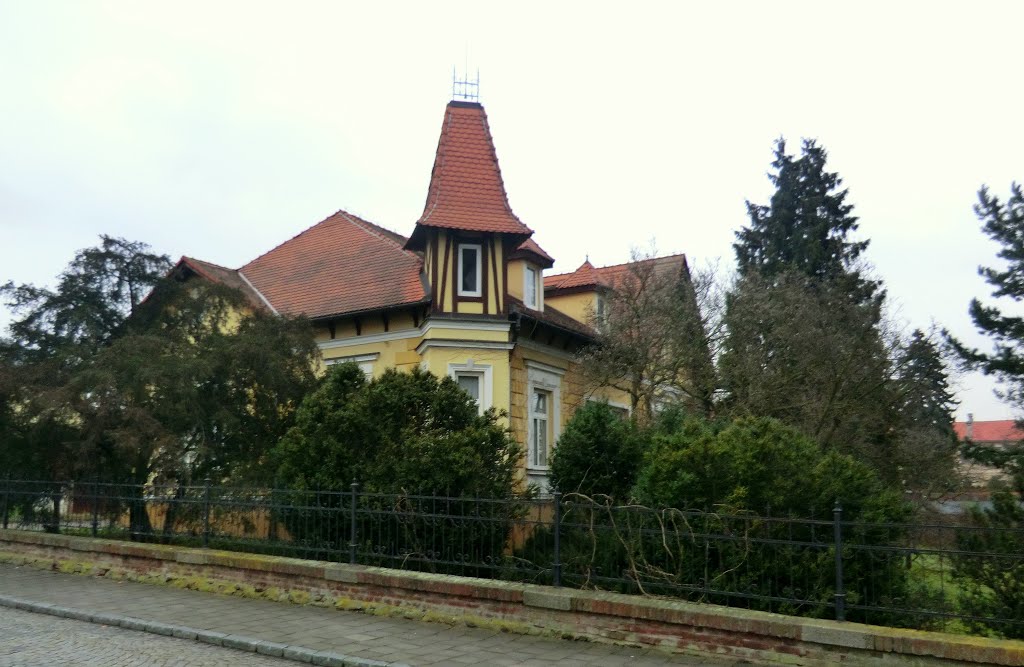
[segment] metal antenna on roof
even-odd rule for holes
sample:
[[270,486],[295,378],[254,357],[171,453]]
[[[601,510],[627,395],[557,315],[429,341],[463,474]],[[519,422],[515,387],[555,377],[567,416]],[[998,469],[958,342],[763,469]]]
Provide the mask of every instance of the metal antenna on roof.
[[470,79],[467,71],[463,76],[461,81],[458,77],[454,66],[453,69],[453,78],[452,99],[466,101],[475,102],[479,102],[479,69],[477,70],[475,79]]

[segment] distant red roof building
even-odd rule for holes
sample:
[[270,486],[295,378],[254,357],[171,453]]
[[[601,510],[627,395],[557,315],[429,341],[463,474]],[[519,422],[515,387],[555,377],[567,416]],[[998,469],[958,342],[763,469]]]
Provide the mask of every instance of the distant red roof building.
[[[544,288],[546,293],[554,293],[584,288],[591,288],[596,286],[613,287],[627,276],[630,270],[630,263],[599,267],[595,267],[587,260],[573,272],[548,276],[544,277]],[[686,266],[686,257],[682,254],[677,254],[645,260],[641,263],[653,265],[656,271],[672,270],[681,272]]]
[[968,420],[970,421],[958,421],[954,423],[954,431],[960,440],[970,440],[979,444],[1013,443],[1024,441],[1024,430],[1020,429],[1014,420],[978,421]]

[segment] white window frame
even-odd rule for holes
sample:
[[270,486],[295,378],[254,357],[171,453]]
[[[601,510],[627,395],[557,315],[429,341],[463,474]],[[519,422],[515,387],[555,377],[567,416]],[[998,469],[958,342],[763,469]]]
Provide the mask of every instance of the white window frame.
[[598,328],[603,330],[607,322],[607,301],[604,294],[600,291],[598,291],[595,296],[594,311],[595,309],[595,320]]
[[[483,282],[482,267],[482,244],[460,243],[457,245],[458,257],[458,281],[457,292],[459,296],[478,297],[482,297],[482,286]],[[463,284],[464,267],[463,260],[463,250],[469,248],[476,249],[476,290],[463,290]]]
[[368,379],[373,379],[373,364],[379,357],[379,353],[371,353],[370,354],[343,356],[323,360],[326,367],[349,362],[356,363],[360,369]]
[[[524,272],[524,302],[527,307],[539,311],[543,311],[543,291],[541,287],[543,279],[541,269],[526,265]],[[534,282],[532,291],[529,286],[529,278],[532,274]],[[533,302],[529,301],[532,295]]]
[[457,382],[459,375],[480,377],[480,396],[478,402],[479,413],[482,414],[493,405],[493,366],[486,364],[476,364],[472,358],[463,363],[448,363],[448,375]]
[[[529,421],[528,428],[529,436],[527,445],[528,467],[535,470],[546,469],[550,468],[550,459],[553,436],[553,422],[552,415],[554,403],[554,394],[551,390],[537,387],[532,387],[529,394],[528,417]],[[535,444],[537,437],[538,423],[541,419],[545,425],[544,432],[545,441],[544,464],[537,463],[537,455]],[[545,396],[547,407],[545,414],[541,414],[536,411],[537,400],[538,396]]]
[[[527,399],[528,403],[527,418],[527,469],[532,472],[546,475],[550,469],[550,461],[556,444],[561,434],[561,383],[566,370],[527,360]],[[533,408],[534,395],[536,390],[550,392],[550,403],[547,416],[550,425],[549,432],[551,436],[547,444],[548,449],[546,459],[548,464],[544,466],[532,465],[529,448],[534,439]]]

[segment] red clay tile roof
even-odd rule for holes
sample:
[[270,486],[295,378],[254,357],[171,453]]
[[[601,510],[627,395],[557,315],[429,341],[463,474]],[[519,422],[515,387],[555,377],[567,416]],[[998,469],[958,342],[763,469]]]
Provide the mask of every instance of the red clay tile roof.
[[[972,427],[972,435],[971,440],[977,443],[992,442],[1011,442],[1024,441],[1024,431],[1017,428],[1015,420],[999,420],[995,421],[974,421]],[[967,423],[962,421],[956,421],[953,426],[958,438],[962,440],[967,439]]]
[[207,280],[239,290],[244,294],[253,306],[262,309],[269,307],[259,293],[239,275],[238,271],[225,267],[186,256],[183,256],[171,271],[171,275],[186,269]]
[[[589,261],[585,261],[579,268],[570,273],[545,276],[544,285],[546,292],[567,289],[602,286],[607,287],[612,287],[629,275],[631,263],[627,263],[596,268]],[[685,254],[676,254],[641,261],[645,263],[652,263],[656,270],[682,270],[686,263]]]
[[424,210],[410,241],[417,244],[420,226],[469,231],[506,233],[527,236],[533,233],[512,211],[509,205],[485,111],[478,103],[452,101],[447,105]]
[[532,259],[545,268],[549,268],[553,265],[555,260],[545,251],[530,237],[524,242],[513,252],[509,255],[509,259],[517,259],[526,256]]
[[338,212],[242,267],[239,271],[280,313],[318,318],[426,302],[429,298],[421,279],[422,259],[414,253],[403,249],[405,238],[343,211]]

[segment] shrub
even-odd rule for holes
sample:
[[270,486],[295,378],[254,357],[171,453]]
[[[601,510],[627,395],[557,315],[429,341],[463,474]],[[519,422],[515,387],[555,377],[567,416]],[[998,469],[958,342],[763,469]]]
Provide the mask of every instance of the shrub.
[[[747,418],[725,425],[694,419],[668,419],[653,430],[632,497],[641,504],[629,507],[567,502],[562,543],[566,583],[678,596],[698,600],[813,616],[831,616],[835,581],[833,527],[821,519],[831,519],[833,505],[838,498],[843,504],[846,536],[844,555],[848,603],[890,608],[904,606],[910,590],[905,559],[851,546],[888,544],[902,536],[899,528],[870,526],[871,522],[894,522],[907,519],[909,509],[896,492],[885,487],[868,467],[836,452],[824,452],[817,444],[775,420]],[[905,622],[889,613],[849,611],[850,619]],[[819,521],[795,520],[808,518],[814,512]]]
[[580,493],[588,496],[607,495],[620,502],[628,501],[643,454],[643,435],[630,420],[625,419],[605,402],[589,402],[576,411],[566,426],[556,446],[551,463],[551,481],[554,488],[563,493]]
[[[834,451],[823,451],[817,444],[776,420],[765,418],[743,418],[719,430],[701,422],[687,421],[677,431],[659,436],[649,452],[637,484],[636,497],[650,505],[713,511],[703,519],[705,533],[742,534],[741,540],[709,540],[703,546],[720,571],[729,572],[729,585],[732,589],[767,592],[780,597],[806,599],[807,604],[788,603],[767,606],[784,611],[813,615],[825,614],[834,594],[834,554],[831,527],[802,522],[743,519],[743,515],[829,519],[835,501],[842,503],[844,520],[857,524],[846,528],[847,544],[878,545],[900,538],[900,530],[869,527],[868,523],[906,521],[910,510],[895,491],[884,486],[869,467]],[[898,558],[878,557],[876,553],[847,547],[844,558],[848,603],[876,606],[900,606],[908,592],[905,562]],[[793,545],[794,541],[821,546]]]
[[[319,389],[308,396],[297,412],[297,422],[276,448],[277,480],[293,490],[287,504],[304,508],[282,512],[287,528],[300,547],[308,551],[344,551],[349,537],[346,511],[351,481],[358,481],[361,495],[358,510],[360,551],[367,560],[390,566],[435,568],[438,561],[450,564],[448,570],[472,575],[474,563],[496,564],[501,558],[516,509],[515,504],[479,502],[468,498],[511,500],[520,450],[493,410],[480,415],[476,403],[448,377],[442,379],[418,369],[406,374],[392,369],[370,382],[353,363],[331,368]],[[452,500],[438,500],[419,496],[446,496]]]
[[1016,493],[1006,488],[997,488],[992,495],[992,507],[984,509],[972,508],[971,523],[974,528],[959,532],[957,547],[961,553],[953,557],[953,578],[961,586],[960,601],[960,612],[969,617],[964,623],[974,632],[1000,635],[1007,638],[1024,639],[1024,536],[1024,507]]

